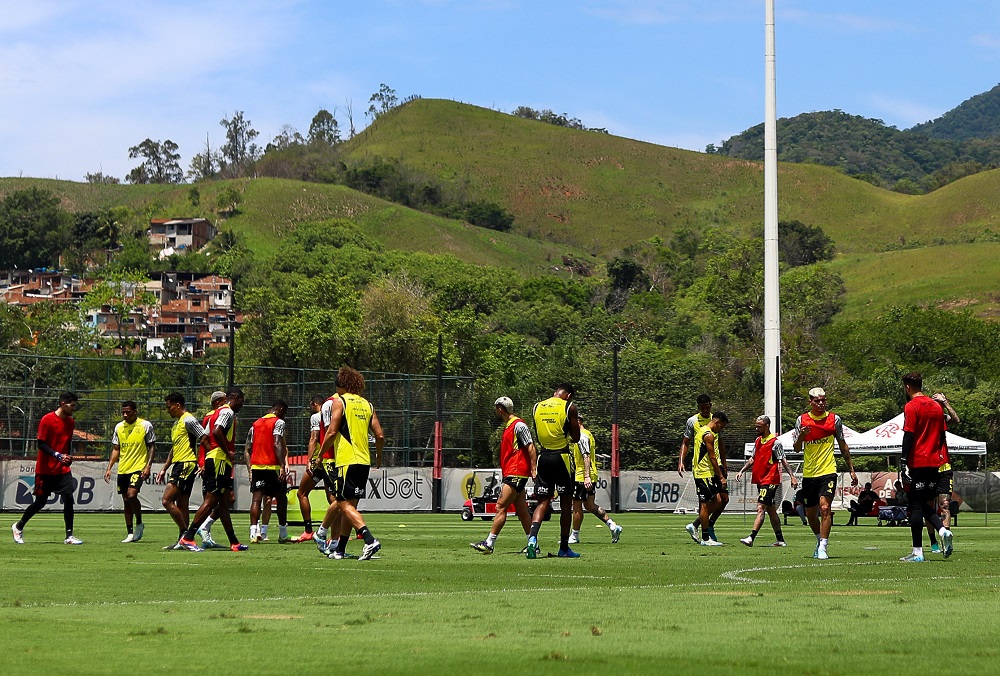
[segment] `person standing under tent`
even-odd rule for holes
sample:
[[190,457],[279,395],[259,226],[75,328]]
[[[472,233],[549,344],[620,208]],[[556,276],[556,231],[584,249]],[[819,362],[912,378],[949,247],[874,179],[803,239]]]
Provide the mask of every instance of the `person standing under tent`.
[[[343,365],[337,373],[337,396],[331,399],[331,416],[319,453],[323,454],[332,449],[335,459],[336,483],[335,500],[328,509],[315,540],[321,552],[336,560],[346,558],[346,547],[353,526],[365,543],[358,561],[370,560],[382,547],[370,531],[357,507],[361,499],[365,497],[372,461],[369,442],[369,431],[375,438],[375,468],[381,467],[385,437],[373,405],[361,395],[365,386],[364,375],[352,368]],[[328,531],[340,536],[334,546],[326,540]]]
[[230,513],[231,494],[233,490],[233,465],[235,461],[235,416],[242,408],[244,401],[244,395],[241,389],[233,388],[228,392],[226,401],[213,415],[214,419],[209,421],[210,425],[208,436],[210,449],[206,454],[203,475],[205,490],[205,500],[199,508],[179,544],[190,551],[203,551],[194,541],[194,535],[207,517],[216,509],[228,537],[231,551],[247,551],[247,546],[240,543],[234,531]]
[[23,531],[29,520],[46,505],[50,495],[57,494],[63,499],[63,513],[66,536],[63,544],[80,545],[84,542],[74,535],[74,486],[70,466],[73,460],[70,454],[75,424],[73,414],[78,404],[78,397],[74,392],[61,393],[57,409],[44,415],[39,422],[37,434],[37,451],[33,494],[35,498],[17,522],[10,526],[15,544],[24,544]]
[[285,436],[286,425],[284,420],[288,407],[284,400],[276,400],[269,412],[253,423],[248,433],[245,452],[249,474],[252,499],[250,513],[250,541],[257,543],[267,540],[267,514],[262,524],[258,522],[264,497],[276,499],[279,524],[279,543],[288,542],[287,523],[287,489],[286,478],[289,472],[288,451]]
[[751,467],[751,480],[758,490],[757,513],[752,531],[749,536],[740,540],[742,544],[752,548],[756,537],[763,524],[765,512],[769,519],[777,540],[771,547],[785,547],[779,516],[776,509],[777,495],[782,483],[781,465],[789,475],[792,489],[798,488],[798,482],[787,461],[780,440],[770,431],[771,420],[766,414],[756,417],[755,426],[758,436],[754,443],[754,452],[752,457],[748,459],[737,475],[737,481],[741,480],[744,472]]
[[[332,457],[329,461],[312,458],[323,441],[325,429],[322,410],[326,401],[322,395],[314,395],[310,402],[310,433],[307,450],[307,464],[297,492],[297,497],[304,526],[304,532],[297,537],[293,538],[293,542],[306,542],[312,540],[314,536],[309,496],[322,480],[328,504],[333,503],[333,481],[330,477],[334,474]],[[326,471],[328,464],[330,472]]]
[[185,410],[185,399],[180,392],[172,392],[165,397],[168,414],[176,420],[171,430],[171,448],[161,470],[156,477],[157,483],[163,483],[170,467],[170,476],[161,503],[179,528],[178,542],[170,549],[182,549],[179,540],[187,529],[189,520],[189,500],[198,471],[197,450],[206,436],[206,431],[192,414]]
[[530,559],[536,559],[539,549],[537,537],[543,520],[556,493],[560,496],[560,544],[558,556],[564,558],[576,558],[580,555],[569,548],[569,538],[572,522],[574,471],[569,444],[580,442],[580,424],[576,405],[572,401],[576,391],[571,384],[560,384],[551,397],[536,404],[533,410],[533,416],[539,453],[537,461],[535,482],[537,505],[532,518],[526,555]]
[[[206,492],[204,474],[204,467],[206,454],[211,447],[209,437],[212,425],[216,418],[219,410],[225,402],[227,397],[226,393],[222,391],[216,391],[211,394],[210,403],[211,409],[203,418],[201,424],[207,434],[198,450],[198,471],[202,478],[202,488],[203,502]],[[204,522],[198,531],[198,535],[202,538],[202,548],[224,548],[224,546],[215,542],[211,534],[211,528],[218,517],[218,509],[215,509]]]
[[599,474],[595,460],[596,446],[592,433],[584,426],[583,416],[578,412],[581,436],[579,443],[569,444],[573,454],[575,473],[573,512],[573,524],[568,544],[575,544],[579,542],[579,534],[585,510],[600,519],[610,530],[612,543],[617,543],[624,529],[608,516],[605,510],[596,504],[595,496]]
[[112,449],[104,479],[106,483],[110,481],[112,467],[118,462],[117,479],[117,493],[122,496],[127,533],[123,543],[137,542],[141,540],[144,528],[141,506],[138,496],[142,486],[150,475],[156,439],[152,423],[137,416],[137,404],[130,400],[122,403],[121,409],[123,420],[115,426],[111,442]]
[[937,512],[939,469],[942,465],[946,446],[946,425],[941,405],[922,393],[922,377],[920,373],[912,372],[901,377],[908,403],[904,406],[902,453],[904,465],[901,470],[903,477],[908,475],[910,487],[909,495],[912,553],[899,559],[904,562],[920,562],[924,561],[922,543],[925,517],[932,525],[939,535],[945,559],[953,553],[953,534],[943,523]]
[[793,433],[793,448],[796,453],[803,452],[803,499],[809,524],[817,539],[817,545],[813,557],[822,560],[828,559],[828,543],[832,525],[832,514],[831,503],[836,490],[837,472],[834,456],[834,442],[836,441],[849,470],[853,487],[858,484],[848,445],[844,437],[842,420],[840,416],[827,409],[827,396],[822,388],[816,387],[808,391],[810,410],[797,417]]
[[695,440],[692,464],[696,487],[699,498],[699,517],[701,521],[701,537],[700,544],[704,546],[722,546],[714,535],[714,524],[725,508],[729,500],[727,480],[724,464],[717,447],[717,439],[722,430],[728,423],[728,418],[725,413],[716,411],[707,425],[701,429]]
[[495,411],[503,426],[503,431],[500,442],[500,465],[503,478],[490,533],[484,541],[469,544],[473,549],[484,554],[493,554],[496,540],[506,522],[508,505],[513,505],[526,536],[530,533],[531,519],[525,496],[525,492],[528,479],[534,476],[537,463],[537,454],[530,430],[525,422],[513,413],[513,402],[510,397],[502,396],[495,400]]
[[[685,461],[688,451],[692,450],[696,439],[700,438],[700,432],[712,419],[712,401],[709,395],[702,394],[697,397],[696,402],[699,412],[687,419],[680,449],[678,467],[678,474],[683,478]],[[698,530],[701,524],[700,516],[696,516],[693,522],[685,526],[686,531],[695,543],[699,543]],[[717,437],[716,442],[721,458],[726,458],[725,446],[722,437]],[[714,539],[714,532],[709,534]]]

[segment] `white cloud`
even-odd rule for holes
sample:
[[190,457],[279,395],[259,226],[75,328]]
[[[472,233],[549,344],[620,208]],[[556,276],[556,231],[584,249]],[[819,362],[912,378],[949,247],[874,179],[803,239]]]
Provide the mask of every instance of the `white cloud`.
[[910,32],[914,30],[911,25],[901,21],[874,16],[857,14],[816,12],[796,9],[776,10],[777,20],[785,20],[826,29],[833,29],[850,32],[892,32],[905,31]]
[[676,23],[689,18],[707,22],[715,22],[728,21],[745,17],[751,8],[763,17],[763,9],[755,7],[749,7],[747,2],[739,0],[714,0],[708,3],[698,0],[592,0],[585,5],[583,12],[622,24],[639,25],[658,25]]
[[1000,38],[990,34],[981,33],[972,36],[969,41],[972,45],[982,47],[993,50],[1000,50]]
[[893,125],[903,129],[931,120],[942,115],[942,110],[924,104],[904,99],[896,98],[880,94],[871,95],[871,101],[875,108],[883,114],[883,118],[888,125]]

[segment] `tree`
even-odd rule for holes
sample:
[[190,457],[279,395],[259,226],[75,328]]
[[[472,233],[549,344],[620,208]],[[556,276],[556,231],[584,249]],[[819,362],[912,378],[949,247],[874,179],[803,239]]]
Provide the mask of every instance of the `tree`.
[[393,109],[398,105],[398,100],[395,90],[391,89],[388,85],[382,83],[378,91],[371,96],[369,100],[370,105],[366,114],[374,120]]
[[221,162],[219,152],[211,148],[207,133],[204,150],[193,157],[189,167],[188,176],[190,180],[195,181],[209,180],[217,177]]
[[310,124],[308,135],[309,144],[331,147],[340,142],[340,134],[339,125],[334,115],[325,109],[320,109],[313,118]]
[[102,170],[97,172],[85,174],[85,179],[88,184],[120,184],[120,180],[116,177],[104,174]]
[[835,253],[833,240],[818,226],[808,225],[796,220],[778,222],[778,235],[779,257],[782,262],[791,267],[811,264],[822,261],[832,260]]
[[32,187],[27,189],[15,191],[6,196],[0,204],[0,269],[24,268],[56,265],[60,255],[69,242],[71,216],[60,207],[60,199],[50,191]]
[[247,176],[251,171],[254,163],[260,156],[260,149],[253,141],[259,136],[259,132],[254,129],[250,120],[245,118],[243,111],[236,111],[231,118],[223,118],[219,124],[224,127],[227,141],[221,148],[222,164],[221,172],[225,176],[230,178]]
[[201,196],[200,191],[197,186],[191,186],[188,192],[188,200],[190,204],[194,207],[198,207],[200,203]]
[[242,202],[242,193],[233,186],[225,186],[218,194],[216,198],[216,207],[219,213],[225,213],[231,215],[235,213],[239,204]]
[[290,125],[284,124],[279,132],[265,148],[265,153],[284,150],[303,145],[305,140],[299,132]]
[[139,144],[129,148],[129,159],[143,158],[143,163],[129,172],[126,180],[134,184],[164,184],[179,183],[183,178],[183,173],[180,168],[179,161],[180,157],[177,144],[169,140],[161,142],[147,138]]
[[109,272],[84,297],[81,306],[85,311],[108,313],[113,325],[112,329],[117,339],[117,346],[124,355],[137,337],[144,331],[146,320],[145,310],[156,303],[156,297],[143,286],[150,281],[146,272],[130,269],[124,269]]
[[353,101],[349,98],[345,100],[345,113],[348,119],[349,137],[347,138],[354,138],[356,131],[353,115]]

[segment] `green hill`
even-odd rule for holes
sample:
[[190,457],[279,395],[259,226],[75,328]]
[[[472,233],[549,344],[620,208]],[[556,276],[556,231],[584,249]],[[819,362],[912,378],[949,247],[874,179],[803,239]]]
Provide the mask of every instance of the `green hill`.
[[[539,272],[561,266],[562,254],[586,256],[583,252],[564,245],[530,239],[513,233],[501,233],[422,213],[341,186],[262,178],[199,184],[200,207],[193,207],[188,198],[190,185],[95,185],[45,179],[0,179],[0,197],[14,190],[35,186],[50,190],[61,198],[63,208],[74,212],[98,210],[120,205],[129,207],[146,219],[156,217],[207,217],[244,235],[247,246],[257,253],[272,253],[297,223],[334,218],[345,218],[355,221],[364,232],[390,248],[431,253],[449,253],[469,263],[501,266],[525,272]],[[206,205],[215,204],[215,195],[228,185],[235,185],[244,195],[238,214],[221,222]]]
[[[605,257],[636,241],[656,235],[667,238],[678,229],[725,225],[757,232],[763,219],[763,165],[758,162],[663,147],[618,137],[563,128],[450,101],[418,99],[383,116],[348,145],[347,156],[356,162],[375,157],[394,158],[477,198],[497,202],[516,215],[515,232],[531,238],[568,243]],[[955,243],[972,241],[998,227],[1000,172],[986,172],[957,182],[929,195],[913,196],[889,192],[820,165],[785,163],[779,169],[780,218],[822,226],[844,252],[879,252],[899,247],[901,243]]]
[[959,141],[974,139],[987,139],[1000,135],[1000,84],[990,90],[972,97],[937,119],[912,127],[909,131],[922,133],[932,138]]

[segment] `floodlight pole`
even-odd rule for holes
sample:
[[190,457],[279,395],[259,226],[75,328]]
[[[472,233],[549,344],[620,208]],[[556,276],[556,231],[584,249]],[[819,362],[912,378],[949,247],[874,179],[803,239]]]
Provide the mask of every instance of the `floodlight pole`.
[[781,434],[780,403],[781,388],[780,345],[780,315],[778,269],[778,206],[777,175],[776,110],[775,41],[774,0],[766,0],[766,55],[765,149],[764,172],[765,178],[764,245],[764,413],[771,418],[774,434]]

